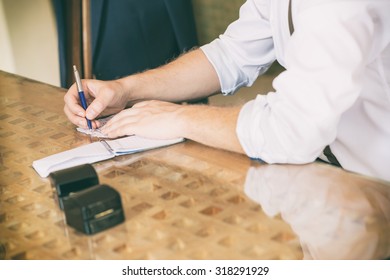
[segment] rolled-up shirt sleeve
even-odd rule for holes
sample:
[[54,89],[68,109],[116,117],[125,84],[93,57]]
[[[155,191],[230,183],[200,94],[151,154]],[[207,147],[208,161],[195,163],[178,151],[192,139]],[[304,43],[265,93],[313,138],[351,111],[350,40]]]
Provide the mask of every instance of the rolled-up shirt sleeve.
[[286,70],[275,79],[273,85],[275,91],[266,95],[260,95],[255,99],[245,104],[240,112],[237,125],[237,135],[244,150],[249,157],[261,159],[269,163],[306,163],[315,160],[319,155],[325,146],[335,140],[339,121],[342,114],[350,108],[356,101],[362,89],[365,78],[364,72],[368,63],[375,51],[374,46],[380,47],[380,42],[376,42],[374,34],[376,26],[376,15],[368,11],[366,5],[360,5],[355,1],[344,1],[336,4],[334,0],[332,4],[326,4],[303,11],[294,19],[295,31],[288,42],[285,53]]
[[215,40],[210,43],[203,46],[201,48],[215,69],[219,79],[222,93],[226,95],[232,94],[241,87],[246,86],[251,86],[258,76],[265,72],[275,60],[275,57],[269,21],[262,12],[269,10],[264,5],[269,1],[257,1],[249,0],[240,8],[240,15],[238,20],[229,25],[225,33]]

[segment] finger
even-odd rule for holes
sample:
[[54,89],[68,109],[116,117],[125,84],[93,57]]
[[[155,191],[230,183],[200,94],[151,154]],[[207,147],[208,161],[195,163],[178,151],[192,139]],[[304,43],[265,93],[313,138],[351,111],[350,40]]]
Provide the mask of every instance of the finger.
[[102,123],[98,120],[96,120],[92,121],[96,124],[96,128],[101,128]]
[[120,116],[117,115],[114,117],[105,124],[101,129],[101,131],[105,134],[107,134],[111,132],[117,128],[120,125],[118,124],[123,122],[123,118]]
[[136,108],[153,107],[159,107],[164,106],[172,103],[164,101],[156,100],[145,100],[147,101],[142,101],[133,105],[132,108]]
[[127,109],[122,111],[114,116],[108,121],[104,127],[105,128],[111,127],[112,125],[117,123],[121,121],[130,117],[137,116],[135,115],[139,114],[139,110],[136,110],[132,108],[131,109]]
[[149,101],[142,101],[137,103],[132,106],[132,108],[140,108],[150,105],[151,101],[147,100]]
[[78,93],[75,85],[72,85],[69,89],[67,93],[65,94],[64,99],[65,105],[68,109],[71,114],[83,117],[85,116],[85,111],[79,103]]
[[69,106],[68,108],[65,104],[64,108],[64,112],[65,114],[72,123],[76,125],[84,128],[87,127],[87,123],[85,118],[74,114],[70,111]]
[[[80,117],[76,115],[69,111],[69,110],[65,105],[64,110],[64,112],[65,114],[71,122],[77,126],[84,128],[88,128],[88,126],[87,121],[85,117]],[[99,122],[97,121],[91,121],[93,129],[95,129],[99,127]]]
[[118,124],[112,129],[106,133],[107,132],[102,132],[107,135],[111,138],[115,138],[123,136],[134,135],[133,127],[134,123],[128,122],[127,122],[120,125]]
[[[102,132],[106,134],[109,134],[113,132],[118,130],[118,128],[124,126],[132,124],[136,122],[138,118],[134,115],[132,111],[128,110],[125,110],[120,113],[114,117],[105,125],[101,128]],[[117,135],[121,134],[121,132],[116,132],[115,135]]]

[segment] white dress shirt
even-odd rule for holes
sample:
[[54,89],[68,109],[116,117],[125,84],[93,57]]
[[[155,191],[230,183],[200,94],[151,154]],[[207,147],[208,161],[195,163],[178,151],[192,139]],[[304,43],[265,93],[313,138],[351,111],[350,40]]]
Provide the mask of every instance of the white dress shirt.
[[249,0],[241,7],[239,19],[230,25],[224,34],[217,39],[201,48],[217,71],[223,94],[232,94],[242,86],[251,86],[258,76],[264,73],[276,59],[286,69],[273,82],[274,91],[264,95],[258,95],[256,99],[245,104],[241,110],[237,125],[237,135],[244,150],[249,157],[261,159],[269,163],[292,163],[296,164],[313,162],[328,144],[344,169],[384,179],[390,181],[390,0],[292,0],[292,17],[295,31],[291,36],[288,21],[289,0]]

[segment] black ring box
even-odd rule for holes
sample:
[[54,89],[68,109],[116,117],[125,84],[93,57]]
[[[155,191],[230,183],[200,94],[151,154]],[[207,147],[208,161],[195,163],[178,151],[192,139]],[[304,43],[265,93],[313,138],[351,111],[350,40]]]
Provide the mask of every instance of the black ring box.
[[58,202],[61,209],[64,209],[64,200],[68,198],[72,194],[79,191],[83,190],[95,185],[99,184],[98,176],[94,168],[91,164],[86,164],[77,166],[57,171],[50,173],[50,178],[52,186],[56,190]]
[[123,222],[125,218],[122,206],[120,195],[114,188],[104,184],[102,185],[97,185],[73,194],[64,201],[64,210],[67,224],[79,231],[89,235],[94,234],[114,226]]

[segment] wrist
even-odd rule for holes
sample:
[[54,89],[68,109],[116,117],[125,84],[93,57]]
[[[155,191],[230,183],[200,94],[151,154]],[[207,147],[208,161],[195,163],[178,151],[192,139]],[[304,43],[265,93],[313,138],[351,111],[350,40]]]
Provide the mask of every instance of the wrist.
[[180,131],[180,135],[185,138],[194,140],[194,134],[198,125],[197,121],[198,121],[199,116],[197,116],[197,112],[199,109],[199,105],[177,105],[179,106],[174,116],[177,130]]
[[135,80],[134,75],[132,75],[116,80],[116,81],[118,84],[122,93],[123,99],[128,103],[136,99],[133,95],[134,95],[134,92],[137,92],[135,88]]

